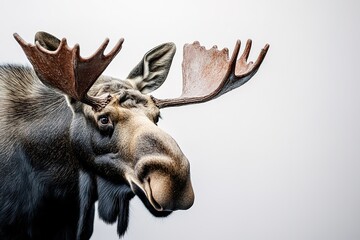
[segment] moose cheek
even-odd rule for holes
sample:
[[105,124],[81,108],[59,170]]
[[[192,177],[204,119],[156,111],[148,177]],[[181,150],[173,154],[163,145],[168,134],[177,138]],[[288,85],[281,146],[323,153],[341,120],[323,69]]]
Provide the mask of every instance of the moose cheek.
[[99,125],[99,130],[101,134],[105,137],[110,137],[110,139],[113,133],[114,129],[114,128],[112,124],[107,124],[105,125],[101,124],[103,125]]
[[112,181],[114,183],[120,183],[125,181],[125,171],[128,167],[122,159],[119,153],[108,153],[106,154],[99,155],[94,158],[94,171],[101,176]]
[[92,133],[91,143],[94,155],[102,155],[104,154],[117,152],[116,146],[117,146],[115,139],[115,137],[113,137],[113,127],[111,126],[103,126],[103,129],[93,129],[93,135]]

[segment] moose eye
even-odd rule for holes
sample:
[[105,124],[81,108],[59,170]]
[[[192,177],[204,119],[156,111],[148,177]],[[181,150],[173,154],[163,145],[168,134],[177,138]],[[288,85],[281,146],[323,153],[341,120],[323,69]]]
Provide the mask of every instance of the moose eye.
[[98,126],[100,131],[105,134],[111,134],[113,130],[113,124],[109,116],[105,115],[102,115],[98,117]]
[[109,120],[108,116],[100,116],[99,119],[100,123],[104,125],[109,124],[110,120]]

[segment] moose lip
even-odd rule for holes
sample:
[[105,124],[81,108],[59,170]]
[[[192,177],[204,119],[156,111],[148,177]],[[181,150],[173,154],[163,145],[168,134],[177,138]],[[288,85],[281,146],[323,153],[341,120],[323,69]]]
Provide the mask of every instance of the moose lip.
[[135,183],[131,181],[131,187],[134,193],[138,196],[145,206],[150,212],[150,213],[156,217],[165,217],[171,214],[172,212],[173,211],[167,210],[163,210],[163,208],[156,202],[151,193],[147,193],[140,187]]

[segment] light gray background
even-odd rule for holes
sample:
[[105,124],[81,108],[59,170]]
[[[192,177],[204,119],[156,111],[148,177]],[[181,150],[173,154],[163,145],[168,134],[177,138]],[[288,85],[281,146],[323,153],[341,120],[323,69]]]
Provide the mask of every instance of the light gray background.
[[[2,0],[0,4],[0,62],[28,63],[26,57],[11,35],[16,32],[31,42],[36,31],[44,30],[61,37],[67,37],[69,44],[80,43],[82,55],[89,56],[107,36],[111,39],[111,47],[120,36],[125,38],[123,49],[106,71],[108,75],[125,77],[146,51],[158,44],[169,41],[175,42],[178,49],[168,80],[161,89],[153,94],[157,97],[168,97],[179,96],[181,89],[182,44],[198,40],[209,49],[215,43],[221,48],[228,47],[232,53],[236,39],[252,38],[254,43],[250,58],[254,60],[262,47],[267,43],[271,45],[268,55],[258,73],[249,83],[215,101],[200,105],[162,110],[163,119],[159,125],[176,139],[191,163],[192,179],[196,195],[195,205],[189,210],[178,212],[166,219],[154,219],[137,198],[131,202],[130,225],[124,239],[237,239],[248,240],[262,239],[291,240],[304,239],[344,240],[360,239],[360,105],[359,44],[360,2],[355,0],[316,1],[312,0],[292,1],[240,1],[236,0],[206,1],[183,0],[174,2],[163,0],[141,1],[90,0],[76,1],[24,1]],[[115,226],[107,226],[96,218],[93,239],[117,239]]]

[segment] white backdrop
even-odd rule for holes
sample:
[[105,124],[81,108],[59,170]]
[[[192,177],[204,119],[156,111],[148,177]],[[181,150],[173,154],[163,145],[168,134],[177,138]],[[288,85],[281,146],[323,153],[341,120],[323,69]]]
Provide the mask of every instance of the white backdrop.
[[[163,87],[153,94],[158,97],[168,97],[179,96],[181,89],[182,44],[198,40],[209,49],[215,43],[221,48],[229,47],[231,52],[238,37],[245,43],[247,38],[253,38],[253,47],[250,58],[254,61],[261,48],[267,43],[271,44],[269,52],[261,68],[252,80],[240,88],[212,102],[205,104],[162,110],[163,119],[159,125],[176,139],[191,163],[192,179],[196,197],[194,206],[187,211],[179,211],[164,219],[155,219],[136,198],[131,203],[129,230],[123,239],[232,239],[253,240],[257,239],[296,240],[360,239],[360,76],[359,72],[360,40],[360,2],[355,0],[336,0],[330,1],[308,0],[297,1],[267,0],[241,1],[237,0],[207,1],[184,0],[174,2],[163,0],[143,1],[95,0],[69,1],[32,0],[26,1],[2,0],[0,4],[0,63],[28,63],[26,57],[11,35],[16,31],[28,41],[32,41],[35,32],[42,30],[68,39],[69,44],[80,43],[82,55],[87,56],[95,50],[105,38],[110,37],[110,47],[121,37],[125,38],[124,48],[104,73],[123,78],[135,66],[146,51],[158,44],[169,41],[175,42],[178,48],[169,77]],[[92,239],[117,239],[116,227],[104,225],[96,216],[95,231]]]

